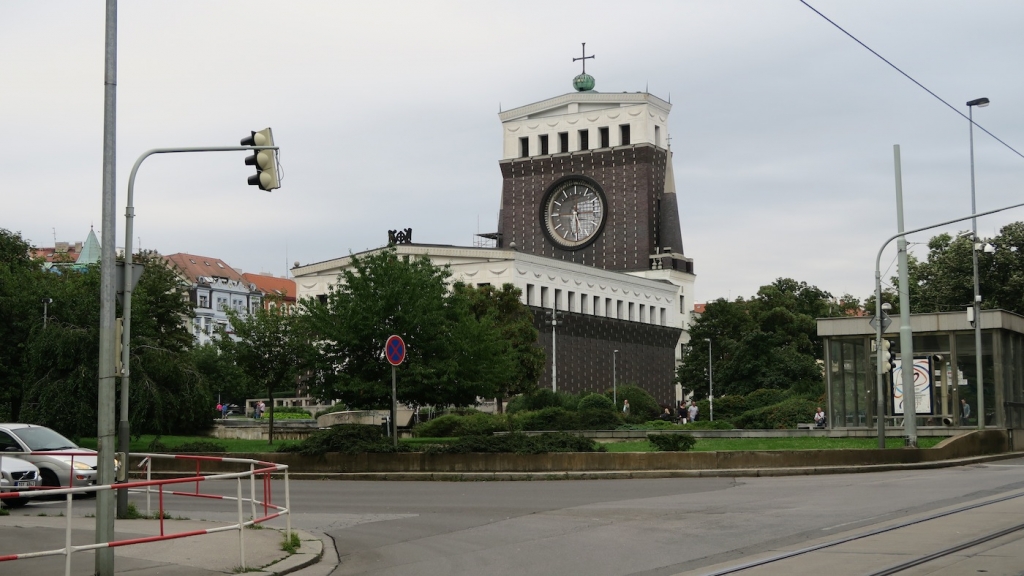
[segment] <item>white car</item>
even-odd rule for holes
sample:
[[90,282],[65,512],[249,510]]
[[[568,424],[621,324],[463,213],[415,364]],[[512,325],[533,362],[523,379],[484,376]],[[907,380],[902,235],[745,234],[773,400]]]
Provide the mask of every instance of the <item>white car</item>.
[[[41,478],[41,485],[56,487],[79,487],[95,485],[97,478],[97,459],[95,451],[78,447],[75,443],[47,427],[20,423],[2,423],[0,427],[0,451],[4,453],[4,458],[13,457],[24,460],[38,467]],[[56,452],[61,454],[47,454],[47,452]]]
[[[0,493],[19,491],[38,486],[41,480],[38,468],[34,465],[19,458],[11,457],[5,457],[0,452]],[[7,498],[0,500],[3,506],[14,508],[22,506],[27,502],[28,498]]]

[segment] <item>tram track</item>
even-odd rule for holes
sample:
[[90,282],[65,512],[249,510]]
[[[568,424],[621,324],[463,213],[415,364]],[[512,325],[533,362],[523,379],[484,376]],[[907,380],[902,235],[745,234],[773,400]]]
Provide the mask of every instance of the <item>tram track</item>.
[[[931,522],[952,517],[998,504],[1024,498],[1024,491],[1014,487],[1011,494],[956,507],[894,524],[821,542],[813,545],[734,565],[718,568],[710,572],[701,572],[702,576],[721,576],[747,573],[756,574],[785,573],[776,571],[784,566],[788,561],[803,560],[803,557],[816,553],[826,553],[841,546],[886,534],[891,538],[893,533]],[[904,572],[912,568],[924,565],[963,551],[975,548],[1024,530],[1024,523],[1018,523],[983,535],[979,537],[930,552],[882,569],[867,569],[861,573],[871,576],[887,576]]]

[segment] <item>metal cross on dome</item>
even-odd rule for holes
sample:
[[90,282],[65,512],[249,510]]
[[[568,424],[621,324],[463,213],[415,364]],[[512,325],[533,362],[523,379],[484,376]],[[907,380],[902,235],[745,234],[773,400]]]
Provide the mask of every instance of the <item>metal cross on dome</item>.
[[578,58],[573,58],[573,62],[582,60],[583,69],[581,73],[585,74],[585,59],[595,59],[594,55],[587,56],[585,53],[585,41],[582,44],[582,56]]

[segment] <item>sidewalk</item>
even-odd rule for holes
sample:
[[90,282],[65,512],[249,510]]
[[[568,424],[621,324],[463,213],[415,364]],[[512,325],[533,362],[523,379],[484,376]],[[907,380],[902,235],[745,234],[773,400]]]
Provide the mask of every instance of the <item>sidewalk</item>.
[[[239,532],[235,530],[115,548],[115,573],[142,576],[170,576],[234,574],[240,571]],[[313,535],[295,530],[301,541],[301,548],[292,556],[280,549],[284,539],[283,528],[266,526],[261,529],[244,529],[245,566],[257,575],[285,574],[318,562],[323,552],[321,540]],[[0,516],[0,556],[58,549],[64,547],[66,519],[62,516],[31,514],[39,510],[30,507],[12,510],[10,516]],[[65,557],[61,555],[39,558],[28,558],[0,563],[0,573],[64,575]],[[116,539],[136,538],[159,535],[159,520],[116,520]],[[94,542],[95,518],[75,516],[72,520],[72,544],[77,545]],[[216,522],[166,519],[164,523],[164,534],[208,529],[224,525]],[[70,574],[86,576],[94,574],[94,551],[83,551],[72,554]],[[46,514],[60,513],[49,509]]]

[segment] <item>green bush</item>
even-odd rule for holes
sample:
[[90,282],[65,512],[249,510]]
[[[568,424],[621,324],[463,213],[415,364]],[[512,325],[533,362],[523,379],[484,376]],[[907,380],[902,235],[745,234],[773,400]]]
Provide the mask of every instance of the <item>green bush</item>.
[[696,441],[693,436],[686,434],[657,434],[653,435],[649,435],[647,439],[652,444],[660,451],[689,451],[695,445]]
[[[629,399],[630,413],[626,418],[627,422],[640,423],[655,419],[661,414],[662,409],[656,400],[646,391],[635,385],[618,386],[616,394],[618,403],[615,409],[621,412],[624,400]],[[610,399],[613,395],[613,391],[609,390],[604,395]]]
[[[725,395],[714,398],[714,413],[715,419],[728,420],[735,418],[750,409],[762,406],[761,404],[751,405],[747,397],[740,395]],[[698,407],[700,411],[698,421],[709,418],[710,413],[707,401],[698,402]]]
[[517,430],[532,431],[554,431],[575,430],[579,429],[579,421],[578,414],[567,410],[561,407],[548,407],[534,411],[520,412],[511,417],[512,427]]
[[326,453],[335,452],[353,454],[369,452],[382,453],[409,451],[409,448],[400,443],[397,448],[392,445],[391,439],[383,437],[381,426],[368,425],[349,424],[335,426],[325,430],[319,430],[297,444],[287,444],[278,448],[278,452],[298,452],[310,456],[318,456]]
[[689,422],[683,425],[679,425],[677,429],[690,430],[731,430],[735,428],[731,421],[723,420],[718,420],[716,414],[716,420],[712,421],[706,420],[699,420],[696,422]]
[[276,407],[268,408],[267,413],[273,412],[276,415],[284,414],[284,413],[305,415],[306,417],[310,417],[309,412],[303,408],[294,406],[278,406]]
[[622,423],[622,418],[612,407],[604,408],[583,408],[581,402],[581,407],[577,413],[577,425],[579,430],[616,430]]
[[[272,415],[275,421],[288,420],[310,420],[314,417],[305,411],[302,411],[301,413],[293,412],[276,412]],[[270,414],[263,414],[260,419],[267,420],[270,418]]]
[[616,409],[615,405],[610,398],[599,394],[588,394],[580,399],[577,408],[578,411],[589,409],[594,409],[610,411],[615,411]]
[[604,451],[604,447],[588,439],[576,435],[559,432],[530,436],[519,433],[506,434],[495,436],[468,436],[446,445],[431,445],[424,451],[430,453],[502,453],[537,454],[559,452],[591,452]]
[[508,430],[508,421],[504,415],[477,412],[463,416],[452,414],[446,415],[418,424],[414,429],[415,436],[422,437],[458,437],[472,435],[489,435],[495,432]]
[[791,398],[777,404],[747,411],[732,422],[737,428],[746,429],[780,429],[795,428],[798,423],[805,422],[813,422],[813,416],[818,403],[805,398]]
[[783,390],[763,388],[750,393],[746,397],[747,411],[774,405],[780,403],[789,398],[790,392]]
[[574,395],[560,392],[554,392],[548,389],[538,389],[528,394],[520,395],[510,400],[507,404],[506,409],[506,413],[511,414],[528,411],[537,411],[546,408],[559,407],[566,410],[572,411],[576,410],[579,398]]

